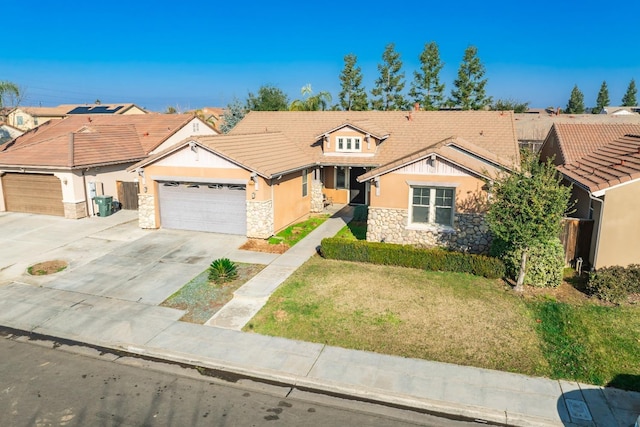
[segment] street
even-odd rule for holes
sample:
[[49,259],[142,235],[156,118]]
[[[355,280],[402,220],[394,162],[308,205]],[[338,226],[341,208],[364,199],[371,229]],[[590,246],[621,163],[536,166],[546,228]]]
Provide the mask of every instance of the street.
[[0,424],[4,426],[48,426],[53,425],[76,426],[248,426],[271,425],[297,426],[304,425],[413,426],[417,425],[438,426],[466,426],[474,423],[447,420],[420,413],[320,395],[288,388],[243,381],[234,384],[201,375],[195,369],[115,355],[77,346],[60,346],[52,341],[28,342],[25,337],[17,338],[10,335],[0,339]]

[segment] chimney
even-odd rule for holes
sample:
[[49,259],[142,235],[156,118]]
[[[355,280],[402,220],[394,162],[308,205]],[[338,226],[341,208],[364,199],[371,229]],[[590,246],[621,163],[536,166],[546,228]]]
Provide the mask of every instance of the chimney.
[[414,111],[419,111],[420,109],[420,104],[417,102],[415,102],[414,107]]

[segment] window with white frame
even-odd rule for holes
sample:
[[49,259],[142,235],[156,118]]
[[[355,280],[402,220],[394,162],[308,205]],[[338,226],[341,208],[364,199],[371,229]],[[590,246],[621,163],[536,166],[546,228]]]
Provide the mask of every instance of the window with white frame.
[[415,186],[411,188],[412,193],[411,210],[411,222],[414,224],[435,224],[447,226],[452,226],[455,202],[455,188],[427,187],[423,187]]
[[361,137],[352,137],[340,136],[336,138],[336,152],[361,152]]
[[305,168],[302,172],[302,197],[306,197],[308,193],[308,170],[306,169]]

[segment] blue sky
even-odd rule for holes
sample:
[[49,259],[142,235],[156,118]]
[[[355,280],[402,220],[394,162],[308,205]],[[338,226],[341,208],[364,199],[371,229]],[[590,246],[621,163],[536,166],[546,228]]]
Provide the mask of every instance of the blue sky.
[[378,73],[377,68],[386,44],[393,42],[402,59],[408,88],[425,42],[436,41],[445,66],[441,73],[448,95],[466,47],[474,44],[486,69],[488,95],[530,102],[531,107],[565,106],[574,84],[584,92],[586,106],[593,106],[602,81],[607,80],[612,105],[619,103],[632,77],[640,84],[640,47],[637,37],[637,20],[640,13],[640,2],[626,2],[622,8],[602,2],[557,0],[550,2],[413,1],[409,2],[373,1],[336,1],[308,2],[276,0],[266,3],[238,2],[203,2],[127,1],[91,2],[70,0],[40,7],[12,1],[2,5],[5,47],[0,52],[0,80],[10,80],[26,90],[25,104],[49,106],[63,103],[132,102],[157,112],[173,106],[181,110],[211,106],[225,106],[236,97],[242,101],[263,84],[277,85],[293,99],[300,96],[300,88],[309,82],[315,91],[328,90],[337,103],[344,55],[354,52],[363,71],[365,89],[370,90]]

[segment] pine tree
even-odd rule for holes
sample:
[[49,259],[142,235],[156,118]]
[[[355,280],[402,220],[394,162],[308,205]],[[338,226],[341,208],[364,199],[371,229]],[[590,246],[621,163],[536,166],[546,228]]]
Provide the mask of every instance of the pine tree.
[[364,111],[368,109],[368,103],[366,91],[362,85],[362,75],[360,66],[356,66],[357,58],[355,54],[349,54],[344,57],[345,65],[339,77],[340,78],[342,90],[339,94],[339,99],[340,107],[346,111]]
[[463,110],[478,110],[487,106],[492,102],[492,98],[486,96],[485,87],[487,83],[487,79],[483,78],[485,74],[485,69],[477,55],[477,48],[473,46],[469,46],[465,51],[463,60],[458,71],[458,76],[454,82],[455,89],[451,93],[450,102],[454,105],[462,107]]
[[600,114],[604,108],[604,107],[608,106],[610,102],[608,88],[606,82],[607,81],[603,81],[597,97],[596,105],[592,111],[593,114]]
[[375,82],[375,86],[372,90],[371,93],[374,98],[371,102],[372,109],[377,110],[400,110],[406,108],[406,102],[402,93],[405,83],[405,73],[400,71],[402,67],[402,62],[399,53],[395,52],[395,45],[391,43],[386,46],[382,58],[384,63],[378,64],[378,69],[380,73],[379,77]]
[[631,80],[628,87],[626,92],[622,99],[622,106],[637,106],[637,97],[636,99],[637,91],[636,85],[634,79],[631,79]]
[[584,99],[584,95],[579,89],[577,85],[575,85],[571,93],[570,98],[567,104],[566,108],[565,113],[570,114],[582,114],[585,112]]
[[444,100],[444,83],[440,83],[439,74],[444,65],[440,59],[438,45],[434,42],[426,43],[424,49],[419,58],[421,64],[420,71],[414,71],[414,77],[409,94],[413,98],[414,102],[419,103],[424,110],[437,110],[442,104]]

